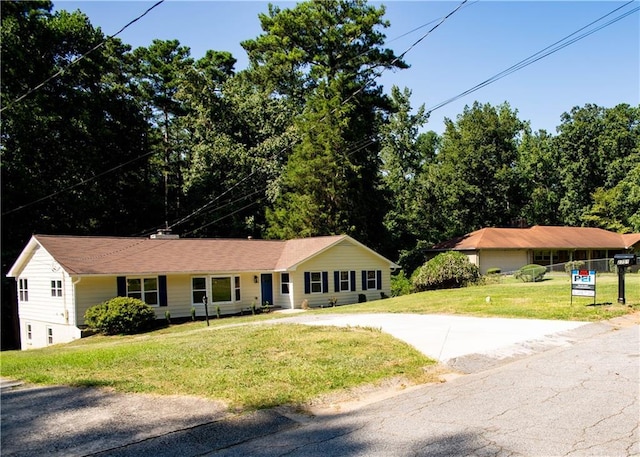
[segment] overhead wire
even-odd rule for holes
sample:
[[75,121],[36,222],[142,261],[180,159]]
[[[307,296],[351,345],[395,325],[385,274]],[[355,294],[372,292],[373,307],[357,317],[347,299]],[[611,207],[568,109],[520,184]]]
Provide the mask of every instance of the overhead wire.
[[[44,86],[62,74],[73,65],[85,58],[91,53],[103,46],[109,39],[113,39],[133,24],[145,16],[151,11],[166,0],[160,0],[122,27],[115,33],[107,37],[98,44],[80,56],[70,62],[66,67],[61,69],[42,82],[0,109],[0,113]],[[2,216],[18,211],[56,196],[74,188],[85,184],[145,157],[150,155],[154,152],[149,152],[123,163],[112,168],[72,185],[68,186],[61,190],[48,194],[48,195],[8,211],[2,213]]]
[[65,67],[61,69],[43,81],[27,91],[23,94],[0,109],[0,113],[11,107],[16,103],[22,100],[31,94],[40,89],[50,82],[64,73],[72,66],[76,64],[85,58],[90,54],[106,44],[111,39],[116,37],[130,26],[139,20],[166,0],[160,0],[143,13],[128,23],[115,33],[108,36],[99,43],[81,55],[74,59]]
[[128,161],[113,167],[98,174],[66,187],[60,190],[51,193],[43,197],[7,211],[3,212],[2,216],[13,213],[56,196],[60,194],[90,182],[112,172],[117,170],[141,159],[149,156],[155,153],[155,151],[150,151]]
[[570,38],[604,19],[637,0],[632,0],[593,21],[570,34],[504,70],[490,77],[478,84],[460,93],[433,106],[427,110],[427,115],[434,111],[447,105],[505,77],[534,63],[598,31],[613,24],[630,15],[640,10],[639,6],[622,14],[597,27],[587,31],[580,35],[569,40]]
[[[415,42],[410,46],[399,56],[393,59],[389,66],[391,67],[435,30],[451,16],[467,4],[468,0],[463,0],[460,4],[446,15],[438,20],[431,21],[413,30],[414,31],[432,23],[438,21],[436,25],[430,29]],[[344,105],[347,103],[362,91],[370,84],[382,75],[382,73],[389,67],[384,67],[378,72],[374,72],[373,78],[355,91],[340,104]],[[362,144],[358,146],[351,152],[345,154],[347,157],[375,143],[375,139],[365,139]],[[172,225],[170,229],[181,223],[198,214],[201,211],[197,210],[190,214],[177,223]],[[274,157],[281,154],[294,145],[290,144],[278,152]],[[356,59],[361,56],[372,51],[372,49],[352,58],[352,60]],[[208,223],[202,227],[188,233],[192,233],[200,229],[212,225]],[[206,208],[213,200],[204,205]],[[253,175],[257,171],[253,171],[249,176]],[[406,36],[409,32],[401,36]],[[475,0],[472,4],[479,0]],[[332,112],[336,112],[335,108]]]
[[[1,109],[0,112],[25,98],[51,81],[62,74],[69,68],[105,44],[108,40],[117,36],[131,25],[139,20],[165,0],[160,0],[143,13],[128,23],[115,33],[110,35],[97,45],[82,55],[72,61],[68,65]],[[8,211],[2,214],[9,214],[53,197],[74,188],[92,181],[104,175],[112,172],[144,157],[151,155],[154,151],[150,152],[84,180],[29,203]],[[173,223],[169,228],[173,228],[196,216],[257,172],[256,169],[229,189],[209,201],[188,215]],[[466,4],[469,0],[463,0],[457,7],[439,20],[437,24],[424,34],[399,56],[394,59],[390,65],[394,64],[443,23],[447,19]],[[388,68],[386,66],[368,82],[344,100],[342,104],[347,103],[377,78]],[[376,140],[370,139],[364,141],[351,152],[347,152],[346,157],[373,144]],[[433,20],[393,39],[399,39],[438,20]],[[272,160],[293,146],[293,142],[272,156]]]

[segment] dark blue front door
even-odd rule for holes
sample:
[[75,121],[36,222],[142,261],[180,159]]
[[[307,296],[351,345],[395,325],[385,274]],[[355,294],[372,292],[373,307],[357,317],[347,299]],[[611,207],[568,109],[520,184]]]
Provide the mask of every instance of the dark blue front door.
[[264,305],[268,302],[273,307],[273,281],[272,274],[261,274],[261,286],[262,304]]

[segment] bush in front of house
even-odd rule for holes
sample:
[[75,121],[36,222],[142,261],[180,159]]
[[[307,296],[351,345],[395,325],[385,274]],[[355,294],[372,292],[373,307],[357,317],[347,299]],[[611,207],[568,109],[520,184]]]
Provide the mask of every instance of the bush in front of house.
[[391,296],[396,297],[409,294],[411,291],[411,282],[409,278],[405,275],[403,269],[399,273],[391,276]]
[[546,267],[536,264],[530,264],[525,266],[524,266],[515,272],[514,276],[516,279],[520,279],[524,282],[537,282],[542,280],[546,272]]
[[141,300],[128,297],[117,297],[90,308],[85,313],[85,324],[90,328],[108,335],[123,334],[132,334],[147,330],[152,327],[156,319],[155,311],[151,307]]
[[427,262],[413,273],[411,280],[413,291],[421,291],[439,289],[457,288],[466,286],[478,282],[480,278],[479,268],[468,260],[467,256],[459,252],[454,251],[450,251],[439,254],[435,257]]
[[573,270],[577,270],[584,269],[586,262],[579,260],[574,261],[566,262],[564,268],[566,273],[571,274],[572,269]]

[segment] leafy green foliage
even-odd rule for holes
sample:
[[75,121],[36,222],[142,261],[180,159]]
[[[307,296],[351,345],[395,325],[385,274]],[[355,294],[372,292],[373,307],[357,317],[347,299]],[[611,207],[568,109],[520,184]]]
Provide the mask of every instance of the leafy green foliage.
[[[149,329],[156,320],[155,310],[151,307],[141,300],[128,297],[117,297],[90,308],[85,313],[85,323],[89,328],[97,330],[107,335],[126,334],[132,334]],[[167,321],[170,321],[170,315],[166,315]]]
[[[0,143],[3,220],[2,249],[4,273],[33,233],[88,235],[140,235],[170,222],[181,235],[286,238],[337,233],[347,233],[399,263],[407,273],[421,267],[426,251],[439,242],[487,226],[509,226],[516,222],[549,225],[595,226],[623,233],[640,231],[640,107],[623,104],[608,108],[587,104],[564,113],[556,134],[533,131],[508,104],[493,106],[476,102],[446,124],[445,134],[419,133],[428,116],[423,107],[411,109],[411,90],[394,88],[386,95],[376,76],[384,69],[402,69],[408,66],[385,46],[385,9],[360,0],[302,2],[290,8],[271,6],[259,19],[264,33],[242,43],[250,59],[249,69],[235,73],[236,59],[228,52],[210,50],[198,61],[176,40],[155,40],[149,47],[134,49],[117,39],[106,39],[82,12],[54,11],[51,1],[4,1],[1,7],[1,101]],[[11,317],[8,283],[3,274],[3,347]],[[26,92],[63,68],[64,72],[24,98]],[[90,54],[69,66],[74,59],[92,49]]]
[[394,297],[405,295],[411,293],[411,280],[405,275],[403,269],[397,274],[391,275],[391,296]]
[[442,193],[440,213],[446,237],[454,237],[485,226],[506,226],[519,215],[524,200],[518,171],[514,166],[518,157],[518,139],[527,127],[517,116],[517,111],[512,109],[507,103],[494,107],[489,104],[482,104],[475,102],[472,107],[465,107],[464,111],[455,122],[447,119],[446,128],[438,157],[437,185]]
[[524,266],[514,273],[514,278],[520,279],[524,282],[537,282],[542,280],[546,272],[546,267],[536,264],[530,264],[525,266]]
[[583,268],[586,264],[584,261],[578,260],[576,261],[571,261],[566,263],[564,268],[566,272],[570,274],[572,270],[578,270]]
[[480,275],[478,267],[470,262],[465,254],[458,252],[450,251],[439,254],[414,272],[411,279],[413,290],[417,292],[421,291],[437,289],[446,289],[463,287],[475,283],[480,279]]
[[[629,220],[638,209],[632,205],[628,208],[624,203],[624,192],[629,190],[627,186],[637,189],[637,181],[623,184],[629,174],[640,162],[640,107],[632,107],[626,104],[621,104],[609,109],[588,103],[583,107],[575,107],[568,113],[564,113],[554,143],[559,155],[563,188],[559,208],[564,223],[570,225],[579,225],[585,222],[585,215],[589,215],[586,220],[591,224],[622,230],[629,227]],[[620,183],[620,187],[614,191],[615,197],[621,198],[621,202],[609,210],[602,207],[610,202],[615,202],[608,190],[616,188]],[[598,190],[597,201],[594,208],[594,193]],[[613,218],[612,223],[608,222],[609,213]]]
[[385,210],[380,190],[378,146],[375,141],[379,125],[380,112],[386,111],[388,103],[375,81],[375,72],[383,68],[407,68],[406,64],[390,50],[383,48],[384,35],[378,30],[389,25],[382,18],[385,9],[372,7],[362,0],[337,1],[328,0],[320,2],[303,2],[288,10],[270,5],[268,14],[259,16],[265,33],[254,40],[248,40],[242,43],[250,57],[252,77],[268,89],[299,104],[302,112],[295,124],[300,136],[300,143],[294,146],[283,173],[277,195],[272,198],[273,206],[267,210],[268,236],[276,238],[347,233],[375,247],[384,236],[381,224]]
[[489,275],[497,275],[501,273],[501,269],[496,267],[491,267],[493,268],[488,268],[486,274]]

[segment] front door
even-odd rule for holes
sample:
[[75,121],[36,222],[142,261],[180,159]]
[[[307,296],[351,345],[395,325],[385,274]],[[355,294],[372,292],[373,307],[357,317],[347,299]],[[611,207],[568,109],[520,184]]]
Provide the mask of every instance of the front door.
[[262,305],[266,305],[267,303],[273,307],[273,278],[272,274],[261,274],[261,285]]

